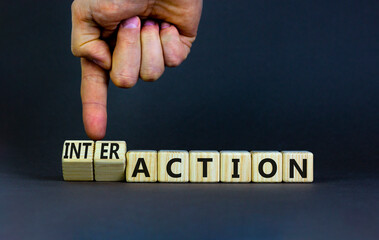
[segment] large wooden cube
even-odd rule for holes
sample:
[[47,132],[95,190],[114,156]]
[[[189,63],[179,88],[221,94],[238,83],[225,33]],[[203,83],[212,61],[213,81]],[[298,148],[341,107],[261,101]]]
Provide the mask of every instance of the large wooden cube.
[[190,151],[190,182],[219,182],[220,178],[220,153],[217,151]]
[[127,146],[125,141],[97,141],[95,146],[94,163],[95,181],[125,181],[126,154]]
[[63,177],[65,181],[93,181],[93,161],[94,145],[94,141],[68,140],[64,142],[62,157],[62,167]]
[[221,182],[251,182],[251,154],[247,151],[220,151],[221,159],[221,167],[220,172],[221,178]]
[[129,151],[127,154],[126,178],[126,182],[157,182],[157,151],[149,150],[143,150],[141,151]]
[[252,151],[252,182],[282,182],[282,154],[277,151]]
[[313,182],[313,154],[308,151],[282,151],[283,163],[283,182]]
[[158,152],[158,182],[189,182],[189,155],[188,151],[176,150],[162,150]]

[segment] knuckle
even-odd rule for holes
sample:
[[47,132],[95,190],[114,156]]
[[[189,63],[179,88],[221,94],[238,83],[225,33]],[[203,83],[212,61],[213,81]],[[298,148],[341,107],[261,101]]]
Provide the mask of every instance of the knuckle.
[[77,48],[72,44],[71,47],[71,51],[73,55],[77,57],[81,57]]
[[116,16],[116,19],[121,13],[122,15],[122,9],[125,9],[125,3],[123,3],[128,1],[116,0],[108,0],[106,1],[96,1],[94,2],[96,3],[91,6],[93,16],[95,16],[100,22],[102,21],[109,22],[111,18],[113,22]]
[[81,46],[77,40],[72,40],[71,49],[73,55],[77,57],[96,58],[95,56],[102,56],[106,55],[106,53],[102,47],[91,41],[82,45]]
[[140,75],[142,80],[147,81],[156,81],[162,74],[164,70],[165,69],[157,68],[147,68],[142,70]]
[[176,67],[180,65],[185,59],[185,57],[181,57],[175,54],[171,54],[173,55],[169,55],[167,56],[166,65],[169,67]]
[[141,79],[147,82],[153,82],[157,80],[158,80],[158,79],[161,75],[161,73],[157,72],[142,72],[141,75]]
[[103,78],[105,77],[99,74],[95,74],[91,73],[92,74],[84,74],[82,77],[82,81],[95,82],[99,83],[103,83]]
[[111,78],[113,82],[117,87],[122,88],[129,88],[133,87],[136,83],[138,79],[138,76],[127,74],[121,72],[119,73],[111,73]]
[[108,14],[116,14],[120,9],[120,1],[116,0],[112,0],[108,1],[103,1],[99,2],[99,9],[104,12]]
[[104,102],[96,101],[82,101],[82,105],[85,106],[93,106],[97,107],[106,108],[106,104],[102,103]]

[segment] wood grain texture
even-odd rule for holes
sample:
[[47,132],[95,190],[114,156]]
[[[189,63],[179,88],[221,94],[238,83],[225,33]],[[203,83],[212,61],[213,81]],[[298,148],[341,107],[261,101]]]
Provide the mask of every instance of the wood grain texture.
[[[190,182],[219,182],[220,178],[220,153],[217,151],[190,151]],[[206,171],[204,171],[204,165],[206,165]]]
[[247,151],[220,151],[221,162],[220,171],[220,175],[221,182],[251,182],[251,154]]
[[[126,153],[127,158],[126,175],[126,182],[157,182],[157,151],[149,150],[141,150],[139,151],[130,151]],[[135,173],[135,176],[132,174]]]
[[125,181],[126,156],[127,146],[125,141],[97,141],[95,145],[94,164],[94,173],[96,181]]
[[63,179],[66,181],[93,181],[93,161],[94,145],[94,141],[67,140],[64,143],[62,155],[62,167]]
[[189,152],[182,150],[162,150],[158,152],[158,182],[189,182]]
[[282,154],[277,151],[251,151],[252,159],[252,182],[282,182]]
[[[282,151],[283,163],[283,182],[313,182],[313,178],[314,178],[313,174],[314,166],[313,154],[308,151]],[[301,172],[296,168],[296,164],[300,168]],[[301,176],[302,173],[305,176]],[[303,169],[306,168],[306,172],[305,169]]]

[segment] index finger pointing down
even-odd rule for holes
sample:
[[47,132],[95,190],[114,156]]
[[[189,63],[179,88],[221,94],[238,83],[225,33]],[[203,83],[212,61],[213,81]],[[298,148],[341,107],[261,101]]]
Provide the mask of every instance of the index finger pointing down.
[[100,67],[96,64],[82,57],[81,62],[82,72],[81,91],[83,118],[84,127],[88,137],[94,140],[99,140],[104,138],[106,132],[107,118],[107,112],[106,108],[107,102],[107,91],[109,79],[107,72]]

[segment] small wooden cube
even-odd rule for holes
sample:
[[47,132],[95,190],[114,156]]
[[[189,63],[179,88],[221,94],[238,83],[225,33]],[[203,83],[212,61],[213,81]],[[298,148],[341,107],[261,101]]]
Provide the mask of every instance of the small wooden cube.
[[221,182],[251,182],[251,156],[249,152],[245,151],[220,151],[221,159],[221,168],[220,172],[221,178]]
[[94,161],[94,165],[95,181],[121,181],[125,180],[126,155],[126,151],[127,147],[125,141],[97,141],[95,147]]
[[282,182],[282,154],[277,151],[252,151],[252,182]]
[[283,182],[313,182],[313,169],[314,165],[313,160],[313,154],[308,151],[282,151],[283,161]]
[[62,157],[62,167],[63,177],[65,181],[93,181],[93,161],[94,145],[94,141],[68,140],[64,142]]
[[217,151],[190,151],[190,182],[219,182],[220,178],[219,174],[220,170],[220,153]]
[[158,182],[189,182],[189,155],[188,151],[172,150],[162,150],[158,152]]
[[139,151],[131,151],[127,152],[126,180],[128,182],[157,182],[157,151],[149,150],[141,150]]

